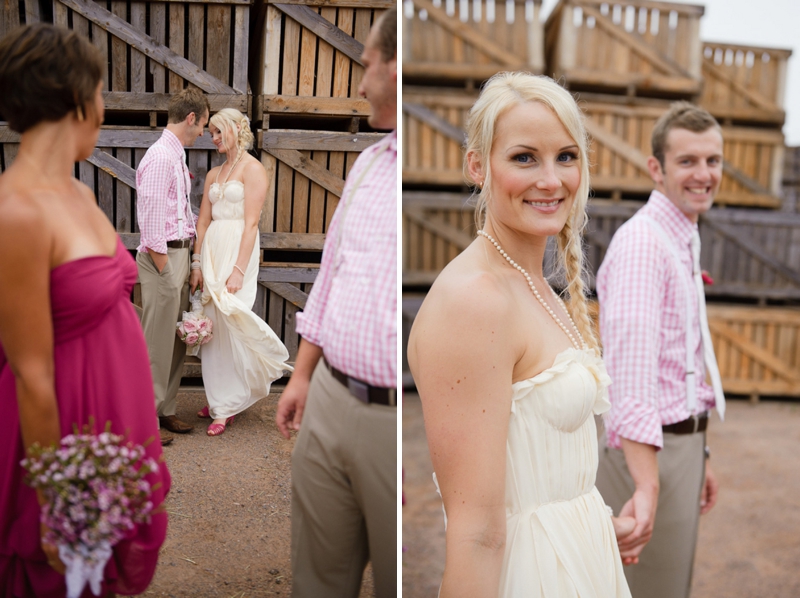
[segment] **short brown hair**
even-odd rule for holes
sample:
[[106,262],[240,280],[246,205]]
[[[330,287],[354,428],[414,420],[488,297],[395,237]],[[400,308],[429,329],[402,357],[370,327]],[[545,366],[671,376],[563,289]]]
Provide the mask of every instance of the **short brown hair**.
[[665,166],[665,153],[668,149],[667,144],[668,133],[673,129],[685,129],[695,133],[702,133],[707,130],[715,127],[719,129],[720,125],[712,115],[704,109],[685,101],[671,103],[669,110],[657,120],[652,133],[651,142],[653,156],[661,163],[662,170]]
[[394,6],[383,13],[373,26],[378,28],[376,40],[377,42],[377,48],[380,52],[384,62],[388,62],[396,58],[397,52],[397,9]]
[[194,113],[198,119],[205,113],[210,113],[210,104],[205,94],[198,89],[189,87],[184,89],[170,98],[168,113],[168,122],[177,124],[184,121],[190,113]]
[[15,29],[0,42],[0,112],[13,130],[23,133],[41,121],[58,121],[80,106],[86,114],[86,106],[93,101],[104,67],[99,51],[84,37],[72,31],[46,23],[37,23]]

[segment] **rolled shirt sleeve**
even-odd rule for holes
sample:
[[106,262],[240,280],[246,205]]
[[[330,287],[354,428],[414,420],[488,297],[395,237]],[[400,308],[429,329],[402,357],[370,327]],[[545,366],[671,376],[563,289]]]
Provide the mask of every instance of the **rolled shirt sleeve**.
[[613,382],[610,388],[611,409],[606,417],[609,445],[615,448],[620,448],[620,437],[663,449],[662,421],[659,412],[659,358],[662,342],[662,325],[665,317],[681,317],[681,314],[665,314],[663,303],[667,280],[665,268],[668,258],[645,222],[632,220],[617,233],[598,274],[597,288],[600,305],[600,325],[605,362]]

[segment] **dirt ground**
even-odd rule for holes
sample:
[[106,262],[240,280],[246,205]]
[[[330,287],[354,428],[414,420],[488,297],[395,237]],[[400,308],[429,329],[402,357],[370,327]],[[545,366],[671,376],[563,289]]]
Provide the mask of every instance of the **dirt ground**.
[[[743,400],[730,400],[725,423],[720,423],[715,415],[710,427],[708,443],[712,450],[712,462],[721,486],[719,503],[711,512],[702,517],[691,598],[800,598],[800,443],[800,402],[763,401],[755,406]],[[427,449],[420,401],[416,394],[405,393],[403,407],[403,460],[407,503],[403,512],[403,598],[436,598],[444,564],[444,537],[441,503],[431,480],[432,467]]]
[[[290,543],[291,477],[290,455],[294,442],[283,439],[274,424],[278,394],[273,394],[240,414],[220,437],[208,437],[205,431],[210,420],[199,420],[195,414],[206,403],[203,391],[183,388],[178,397],[178,417],[196,427],[189,435],[176,435],[174,442],[163,450],[172,476],[172,488],[165,505],[170,517],[167,540],[162,548],[158,569],[152,584],[141,596],[250,598],[291,595]],[[369,566],[361,592],[361,598],[375,595]]]

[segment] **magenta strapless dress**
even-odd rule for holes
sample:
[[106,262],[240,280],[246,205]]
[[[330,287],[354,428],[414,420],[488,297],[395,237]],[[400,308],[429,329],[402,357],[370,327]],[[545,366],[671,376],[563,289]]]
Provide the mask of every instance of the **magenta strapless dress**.
[[[62,436],[71,433],[75,424],[82,426],[93,419],[99,431],[110,421],[112,433],[125,435],[132,443],[147,444],[147,455],[161,462],[162,455],[155,415],[154,395],[148,354],[140,324],[128,297],[137,277],[136,264],[119,241],[115,257],[90,257],[62,264],[51,271],[51,302],[54,336],[55,382]],[[0,529],[0,595],[7,597],[63,598],[66,593],[64,578],[50,567],[40,546],[39,511],[35,491],[23,483],[23,470],[19,464],[24,457],[22,445],[14,377],[0,345]],[[117,545],[105,569],[105,590],[127,595],[143,593],[155,573],[159,550],[166,537],[167,515],[162,506],[149,524],[138,526],[127,539]],[[172,481],[165,463],[161,463],[159,473],[149,475],[150,485],[162,484],[152,492],[154,505],[162,505]],[[87,587],[84,597],[91,595]]]

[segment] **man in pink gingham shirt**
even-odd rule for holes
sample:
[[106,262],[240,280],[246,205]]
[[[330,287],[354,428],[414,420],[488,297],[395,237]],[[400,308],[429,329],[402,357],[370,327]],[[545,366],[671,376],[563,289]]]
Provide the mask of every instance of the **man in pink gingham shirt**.
[[715,406],[715,391],[704,379],[705,366],[702,342],[702,312],[694,276],[693,238],[699,256],[698,217],[710,208],[722,177],[722,135],[718,124],[708,112],[686,102],[677,102],[657,123],[653,132],[653,154],[647,163],[656,188],[645,206],[616,232],[596,278],[604,359],[612,380],[610,395],[612,407],[605,420],[607,443],[601,440],[597,487],[615,513],[635,517],[637,524],[633,534],[618,541],[633,598],[686,598],[689,594],[699,518],[716,503],[717,482],[705,458],[705,435],[709,410]]
[[[396,478],[397,242],[397,134],[395,130],[361,154],[348,176],[342,196],[328,230],[320,270],[304,310],[297,318],[297,330],[302,337],[292,378],[282,394],[277,411],[277,426],[288,439],[290,429],[300,430],[292,457],[292,598],[358,597],[366,561],[371,561],[377,598],[396,596],[397,537],[396,520],[397,490]],[[397,108],[396,9],[389,9],[374,23],[361,56],[366,70],[358,91],[369,101],[372,112],[368,122],[376,129],[396,129]]]
[[158,140],[147,151],[136,170],[137,202],[137,220],[140,231],[140,242],[136,259],[142,296],[142,325],[149,353],[162,446],[168,444],[175,438],[169,432],[188,433],[193,427],[176,417],[176,399],[183,370],[185,347],[175,333],[175,325],[188,305],[191,242],[195,235],[195,223],[189,200],[190,176],[185,160],[184,148],[192,145],[202,133],[209,117],[209,104],[204,94],[197,89],[189,88],[174,95],[170,101],[167,126]]

